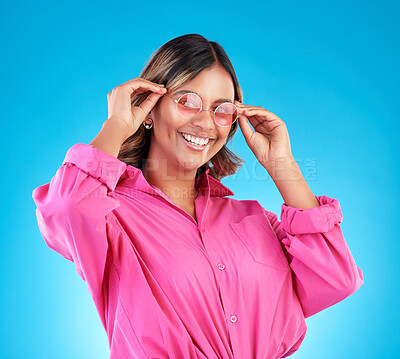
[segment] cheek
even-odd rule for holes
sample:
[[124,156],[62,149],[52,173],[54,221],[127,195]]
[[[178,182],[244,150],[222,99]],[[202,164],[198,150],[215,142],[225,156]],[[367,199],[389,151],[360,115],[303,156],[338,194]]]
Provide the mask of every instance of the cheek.
[[169,136],[173,135],[173,133],[177,131],[179,124],[179,119],[175,113],[172,109],[166,106],[160,109],[154,113],[155,125],[158,129],[158,133],[163,136]]
[[227,133],[223,133],[225,134],[219,134],[219,136],[218,140],[214,142],[214,151],[212,152],[216,152],[213,154],[215,154],[220,151],[223,146],[224,146],[227,141]]
[[225,144],[227,141],[230,130],[230,128],[226,128],[228,129],[223,130],[225,129],[220,130],[218,134],[219,137],[218,142],[222,142],[220,143]]
[[171,123],[175,117],[175,112],[173,108],[173,106],[170,106],[166,103],[162,102],[158,102],[152,111],[153,116],[155,119],[160,125],[161,126],[166,127],[170,121]]

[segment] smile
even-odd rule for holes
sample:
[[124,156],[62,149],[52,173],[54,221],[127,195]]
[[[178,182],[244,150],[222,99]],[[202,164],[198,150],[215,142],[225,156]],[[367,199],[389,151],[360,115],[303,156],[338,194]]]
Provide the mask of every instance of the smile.
[[183,133],[179,133],[182,138],[183,138],[190,148],[198,150],[202,150],[208,146],[212,140],[213,139],[203,139],[197,138],[193,136]]

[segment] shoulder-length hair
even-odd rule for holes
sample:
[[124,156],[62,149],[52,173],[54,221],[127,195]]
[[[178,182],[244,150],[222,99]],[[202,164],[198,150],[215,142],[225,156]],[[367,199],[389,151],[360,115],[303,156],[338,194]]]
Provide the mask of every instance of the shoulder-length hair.
[[[220,64],[231,76],[234,87],[234,99],[242,103],[243,95],[232,65],[225,51],[218,43],[210,41],[198,34],[188,34],[174,38],[163,45],[153,54],[141,73],[140,77],[155,83],[164,84],[168,91],[173,91],[194,78],[203,70],[216,64]],[[209,174],[218,180],[235,173],[245,161],[228,149],[226,145],[235,133],[238,127],[238,119],[231,127],[227,140],[219,152],[197,170],[196,176],[210,168]],[[141,124],[136,132],[125,140],[121,147],[117,158],[127,164],[141,169],[147,157],[150,144],[150,132]],[[137,106],[146,99],[148,93],[134,94],[131,105]]]

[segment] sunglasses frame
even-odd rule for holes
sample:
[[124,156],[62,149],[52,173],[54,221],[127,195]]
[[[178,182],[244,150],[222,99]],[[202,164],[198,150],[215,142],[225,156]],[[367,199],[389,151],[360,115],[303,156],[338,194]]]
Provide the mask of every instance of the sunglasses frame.
[[[199,114],[202,110],[209,111],[213,113],[213,119],[216,124],[221,127],[226,127],[231,126],[237,121],[238,117],[238,115],[235,119],[231,124],[224,126],[219,124],[215,119],[215,114],[218,108],[224,104],[228,104],[233,105],[236,109],[238,114],[239,112],[237,106],[230,102],[226,102],[222,103],[219,105],[217,107],[214,111],[213,110],[204,108],[202,99],[196,94],[192,92],[188,92],[186,93],[181,95],[178,99],[174,99],[169,93],[165,93],[165,95],[168,95],[176,104],[176,109],[180,116],[184,117],[185,118],[193,118]],[[180,100],[183,96],[187,95],[190,94],[197,96],[200,100],[201,106],[197,114],[189,117],[184,116],[179,112],[178,108],[178,104]]]

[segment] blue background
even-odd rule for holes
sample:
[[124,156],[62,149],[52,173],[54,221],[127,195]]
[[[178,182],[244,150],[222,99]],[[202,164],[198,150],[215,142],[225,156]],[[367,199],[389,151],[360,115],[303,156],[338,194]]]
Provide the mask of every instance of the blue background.
[[[308,331],[302,346],[291,358],[393,358],[397,353],[399,313],[398,306],[398,233],[395,228],[399,199],[398,181],[399,91],[399,5],[393,1],[346,1],[323,3],[319,1],[244,2],[139,2],[117,1],[20,2],[3,4],[0,20],[2,55],[0,59],[3,163],[1,220],[3,231],[1,258],[2,293],[1,298],[1,358],[109,358],[107,337],[85,284],[75,271],[74,265],[47,247],[38,229],[32,193],[34,188],[51,180],[71,145],[79,142],[88,143],[94,138],[107,118],[107,93],[116,86],[138,76],[153,52],[170,39],[187,33],[198,33],[222,45],[230,57],[244,93],[244,103],[263,107],[276,114],[287,124],[294,156],[314,194],[330,196],[339,200],[344,218],[341,227],[358,266],[363,270],[365,283],[357,292],[343,301],[307,319]],[[248,147],[239,127],[230,148],[246,161],[239,173],[221,181],[235,192],[235,199],[256,199],[267,209],[279,215],[283,200],[274,184]]]

